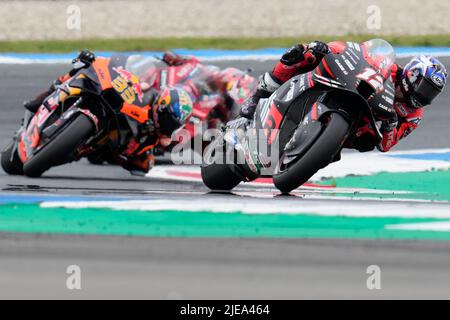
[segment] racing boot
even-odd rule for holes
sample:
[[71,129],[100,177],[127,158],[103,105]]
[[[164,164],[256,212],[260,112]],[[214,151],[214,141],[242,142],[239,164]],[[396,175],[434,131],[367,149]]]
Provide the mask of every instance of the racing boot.
[[270,97],[272,93],[280,87],[282,83],[277,79],[276,79],[271,73],[267,72],[259,78],[259,83],[256,91],[254,95],[247,99],[242,106],[240,112],[240,116],[248,119],[252,119],[257,106],[261,98],[266,98]]
[[138,176],[143,176],[149,172],[154,166],[155,164],[155,160],[153,155],[149,153],[145,153],[129,160],[122,164],[122,167],[127,170],[133,175]]
[[24,102],[24,107],[28,110],[34,114],[35,114],[46,98],[52,93],[53,93],[56,88],[57,84],[58,85],[62,83],[58,80],[56,80],[49,88],[48,90],[41,93],[33,99],[32,99],[28,101]]

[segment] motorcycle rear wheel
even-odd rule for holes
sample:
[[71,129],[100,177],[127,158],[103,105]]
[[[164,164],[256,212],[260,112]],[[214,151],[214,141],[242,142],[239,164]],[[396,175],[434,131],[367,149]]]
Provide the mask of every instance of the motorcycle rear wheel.
[[238,176],[231,170],[230,165],[224,164],[210,164],[212,165],[201,166],[201,174],[203,182],[209,189],[216,191],[230,191],[240,183],[243,179]]
[[333,158],[340,150],[344,139],[350,127],[350,125],[344,117],[337,113],[331,113],[329,121],[320,136],[306,153],[298,159],[294,160],[293,164],[284,170],[280,171],[280,164],[283,158],[283,155],[280,161],[273,176],[273,181],[276,187],[283,193],[288,193],[307,182],[317,171],[331,163]]
[[[242,181],[242,177],[238,176],[232,169],[233,164],[227,164],[224,157],[223,163],[217,163],[211,160],[215,154],[215,150],[210,152],[206,152],[203,156],[207,158],[203,165],[201,167],[201,174],[202,180],[206,187],[214,191],[229,191],[238,185]],[[207,148],[215,148],[215,142]]]
[[80,143],[89,137],[95,129],[95,127],[91,120],[84,114],[81,114],[76,118],[51,141],[46,145],[34,156],[24,164],[24,174],[29,177],[39,177],[46,171],[57,164],[63,162],[63,160],[78,147]]
[[15,142],[16,141],[11,141],[7,147],[5,147],[1,154],[1,165],[3,169],[7,174],[12,175],[23,175],[23,164],[19,157],[18,153],[17,155],[17,150],[14,150]]

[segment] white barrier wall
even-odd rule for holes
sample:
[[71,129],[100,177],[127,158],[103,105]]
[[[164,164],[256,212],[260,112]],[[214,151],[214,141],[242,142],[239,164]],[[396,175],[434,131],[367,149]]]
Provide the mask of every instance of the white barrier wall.
[[0,1],[0,40],[11,39],[46,39],[136,37],[195,36],[245,36],[254,37],[299,36],[307,34],[338,35],[353,33],[413,34],[450,34],[450,0],[361,0],[357,1],[341,0],[194,0],[155,0],[143,1],[139,0],[49,1]]

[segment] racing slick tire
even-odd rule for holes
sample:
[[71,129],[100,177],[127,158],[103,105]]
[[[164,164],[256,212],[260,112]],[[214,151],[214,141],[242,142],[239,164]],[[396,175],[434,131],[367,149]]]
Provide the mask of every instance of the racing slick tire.
[[288,193],[308,181],[317,171],[331,163],[335,155],[341,150],[345,137],[349,130],[350,125],[344,117],[337,113],[331,113],[329,121],[325,126],[321,134],[310,148],[300,157],[292,161],[292,164],[286,168],[281,168],[281,164],[283,159],[283,154],[280,160],[273,176],[273,181],[276,187],[283,193]]
[[39,177],[46,171],[57,164],[64,162],[62,160],[67,157],[67,155],[72,153],[80,144],[92,134],[95,129],[93,122],[84,114],[79,114],[75,119],[52,140],[46,145],[34,156],[24,164],[24,174],[29,177]]
[[232,170],[229,164],[210,164],[208,165],[203,165],[201,168],[201,176],[204,184],[210,189],[216,191],[229,191],[236,187],[241,181],[242,183],[242,178],[236,175]]
[[3,169],[7,174],[12,175],[23,175],[23,164],[19,157],[19,156],[17,152],[14,147],[16,143],[13,139],[5,148],[4,148],[1,154],[1,165]]

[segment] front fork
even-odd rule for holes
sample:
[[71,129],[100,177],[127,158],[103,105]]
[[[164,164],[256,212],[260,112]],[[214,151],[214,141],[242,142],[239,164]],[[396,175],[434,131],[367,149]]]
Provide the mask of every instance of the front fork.
[[309,113],[304,117],[302,121],[295,130],[291,138],[286,145],[284,149],[284,154],[291,158],[295,158],[303,154],[311,147],[322,132],[322,129],[328,118],[331,113],[338,113],[350,122],[351,116],[345,111],[341,109],[332,109],[317,100],[313,105]]
[[46,122],[50,117],[53,112],[47,109],[45,117],[42,123],[39,123],[39,119],[41,110],[40,109],[36,115],[27,110],[23,119],[21,128],[20,128],[15,137],[16,141],[16,148],[18,151],[21,161],[24,163],[38,150],[43,146],[42,141],[46,140],[48,141],[55,137],[58,133],[61,130],[76,116],[81,113],[85,114],[93,123],[98,131],[98,118],[92,113],[89,110],[81,108],[84,99],[81,97],[75,101],[70,108],[66,111],[54,122],[45,128]]
[[82,113],[86,115],[93,123],[98,131],[98,126],[99,122],[98,117],[93,114],[93,113],[86,109],[82,109],[81,106],[83,102],[83,98],[80,97],[68,110],[63,113],[59,119],[49,126],[42,131],[43,136],[48,139],[52,137],[63,128],[64,128],[66,124],[78,114]]

